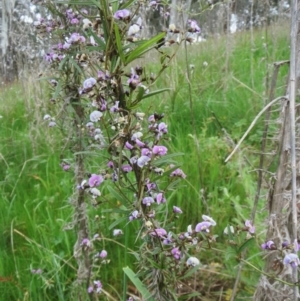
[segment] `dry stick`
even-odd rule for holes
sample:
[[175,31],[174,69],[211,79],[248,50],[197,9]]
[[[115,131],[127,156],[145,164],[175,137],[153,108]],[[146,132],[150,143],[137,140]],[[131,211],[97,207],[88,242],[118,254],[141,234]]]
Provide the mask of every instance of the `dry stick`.
[[[296,69],[297,33],[298,29],[297,10],[297,0],[293,0],[291,7],[291,27],[290,58],[290,89],[289,94],[290,116],[290,121],[291,129],[290,127],[291,143],[291,158],[292,180],[292,234],[293,240],[297,240],[297,202],[296,193],[297,189],[296,176],[296,168],[295,131],[295,102],[297,85],[296,82]],[[294,283],[298,283],[298,273],[297,269],[293,269],[293,279]],[[294,301],[298,301],[298,286],[295,286],[293,290],[294,292]],[[294,252],[297,253],[297,251]]]
[[[272,106],[271,106],[266,110],[265,123],[261,146],[261,152],[259,166],[258,174],[257,189],[251,215],[251,220],[253,224],[254,224],[257,207],[261,188],[263,175],[264,155],[266,146],[268,130],[269,126],[269,121],[270,119]],[[280,66],[290,61],[284,61],[282,62],[278,62],[274,63],[274,68],[275,68],[273,72],[270,90],[269,99],[269,104],[273,98],[274,99],[275,90],[277,81],[278,74]]]
[[289,99],[285,96],[280,96],[273,100],[267,105],[263,108],[255,118],[245,133],[239,141],[234,149],[228,157],[226,158],[225,163],[227,163],[231,158],[240,146],[241,144],[254,126],[263,113],[270,107],[278,101],[284,99],[288,100]]
[[[265,119],[265,125],[263,133],[262,141],[261,146],[261,152],[259,166],[258,175],[257,188],[253,206],[251,214],[251,218],[252,224],[254,224],[256,211],[257,211],[257,207],[261,188],[263,175],[264,155],[266,144],[269,122],[271,111],[272,106],[269,106],[266,112]],[[269,104],[274,97],[279,68],[284,63],[281,62],[277,63],[273,63],[275,68],[273,73],[270,92],[269,97]],[[237,292],[238,284],[240,280],[242,270],[244,266],[244,262],[240,262],[233,289],[232,292],[230,301],[233,301]],[[243,260],[246,254],[246,250],[244,250],[241,255],[241,259]]]

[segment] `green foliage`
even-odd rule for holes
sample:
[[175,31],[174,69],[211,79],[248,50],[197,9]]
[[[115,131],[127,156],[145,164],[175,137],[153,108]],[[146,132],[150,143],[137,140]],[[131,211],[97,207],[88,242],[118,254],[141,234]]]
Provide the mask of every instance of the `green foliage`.
[[[220,272],[235,277],[238,255],[251,244],[248,260],[256,266],[262,266],[257,247],[253,246],[255,239],[245,240],[244,236],[234,245],[224,246],[228,239],[222,232],[229,225],[242,228],[241,222],[249,217],[255,193],[256,175],[252,170],[257,166],[258,158],[253,152],[259,149],[263,123],[258,124],[242,146],[241,152],[237,153],[229,163],[225,164],[224,160],[233,147],[221,128],[225,128],[235,144],[264,104],[265,78],[271,71],[269,65],[273,62],[288,58],[288,36],[276,29],[276,40],[261,40],[262,31],[256,32],[253,50],[246,32],[232,37],[235,43],[229,58],[229,68],[226,74],[223,68],[225,59],[225,43],[223,39],[209,41],[189,48],[189,63],[196,65],[192,77],[192,96],[196,121],[197,136],[192,135],[188,86],[186,80],[186,63],[181,54],[176,64],[170,66],[167,75],[156,82],[157,90],[150,95],[158,98],[152,108],[166,114],[171,135],[170,148],[174,154],[185,153],[177,157],[188,179],[175,190],[169,192],[169,205],[177,204],[184,212],[175,225],[179,229],[186,229],[187,225],[199,223],[202,213],[212,215],[219,225],[215,231],[219,249],[226,251],[222,256],[209,248],[201,253],[201,262],[208,263],[214,261],[221,265]],[[15,85],[1,91],[0,160],[0,185],[1,239],[0,280],[1,300],[39,300],[42,295],[44,300],[69,300],[70,285],[73,281],[75,261],[72,257],[75,238],[73,233],[64,228],[72,228],[71,222],[72,210],[68,203],[73,179],[60,169],[59,152],[55,151],[59,142],[42,123],[38,121],[32,107],[33,100],[19,97],[24,94],[21,86]],[[100,241],[96,248],[106,248],[111,260],[109,271],[102,269],[100,278],[120,291],[120,283],[112,283],[112,279],[120,279],[120,270],[126,265],[131,265],[134,252],[129,253],[124,264],[124,248],[134,249],[136,245],[137,226],[127,224],[126,197],[110,186],[107,201],[114,204],[114,208],[103,206],[95,212],[89,212],[98,222],[94,224],[94,233],[99,229],[109,236],[113,226],[128,227],[132,234],[115,241]],[[116,45],[121,64],[127,64],[153,47],[158,37],[135,46],[128,54],[119,43],[120,29],[115,27]],[[258,275],[246,269],[242,278],[245,289],[242,295],[247,297],[255,285]],[[124,272],[142,294],[147,294],[130,268],[125,268]],[[142,107],[147,105],[149,94],[137,94],[132,106],[143,100]],[[167,94],[163,88],[166,82],[171,82],[174,88]],[[39,268],[44,271],[41,277],[31,274],[30,270]],[[284,85],[285,70],[280,72],[279,85]],[[152,65],[153,72],[159,72],[161,65]],[[100,47],[107,47],[107,43],[101,42],[94,36]],[[58,85],[53,95],[58,96],[62,87]],[[220,275],[210,281],[223,280]],[[172,160],[173,155],[161,158]],[[108,209],[115,214],[108,217]],[[283,89],[278,89],[276,94],[280,95]],[[230,288],[232,283],[223,281]],[[251,50],[254,58],[249,60]],[[208,67],[203,66],[203,62],[208,62]],[[163,97],[156,92],[165,92]],[[257,224],[264,219],[261,215]],[[260,209],[264,206],[262,201],[259,205]],[[253,75],[249,76],[252,65]],[[110,293],[115,296],[113,287]],[[264,43],[269,44],[266,51]],[[262,241],[258,235],[257,242]]]

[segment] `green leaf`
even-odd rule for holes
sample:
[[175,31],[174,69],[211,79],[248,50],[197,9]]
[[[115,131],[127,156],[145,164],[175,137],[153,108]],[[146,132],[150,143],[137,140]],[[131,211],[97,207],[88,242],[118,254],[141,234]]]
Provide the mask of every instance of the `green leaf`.
[[158,41],[164,38],[165,34],[164,32],[163,32],[152,38],[146,41],[145,41],[127,55],[125,65],[126,65],[138,58],[142,56],[141,55],[147,52],[151,49],[155,47]]
[[124,9],[129,7],[135,0],[129,0],[131,1],[126,1],[121,5],[120,9]]
[[63,70],[64,67],[66,62],[67,62],[69,58],[70,57],[66,55],[59,64],[58,70],[60,71]]
[[112,223],[109,227],[109,230],[111,230],[121,223],[125,221],[128,221],[128,217],[127,216],[125,217],[119,218]]
[[93,32],[90,28],[88,32],[88,33],[92,35],[95,41],[98,45],[99,46],[89,46],[86,48],[90,50],[101,51],[105,51],[106,47],[106,45],[104,41],[95,34],[95,32]]
[[179,301],[188,300],[189,300],[193,297],[201,296],[201,293],[197,292],[193,292],[193,293],[183,295],[178,298]]
[[228,246],[226,250],[224,258],[226,262],[227,261],[231,259],[236,259],[237,253],[238,255],[236,248],[235,248],[232,246]]
[[151,294],[145,286],[136,275],[129,267],[124,267],[123,270],[124,272],[128,277],[137,289],[141,294],[144,300],[151,301],[155,301],[151,296]]
[[253,237],[249,239],[244,242],[239,248],[237,252],[239,254],[245,249],[252,246],[254,242],[254,238]]
[[164,92],[167,91],[171,91],[171,89],[169,88],[163,88],[165,89],[160,89],[149,93],[147,94],[143,94],[145,95],[141,98],[144,99],[145,99],[153,96]]
[[164,156],[160,158],[155,160],[153,163],[154,166],[160,166],[166,163],[171,163],[175,161],[169,159],[176,157],[185,155],[183,154],[185,153],[172,153],[174,154],[169,154]]
[[80,74],[83,73],[82,69],[81,68],[77,63],[77,62],[70,57],[70,59],[69,57],[70,62],[73,66]]
[[117,191],[111,186],[109,186],[107,187],[110,193],[115,199],[116,201],[120,201],[126,208],[128,205],[128,200],[125,196],[121,194]]
[[58,81],[58,83],[55,89],[55,91],[53,95],[53,99],[56,99],[60,92],[61,92],[62,88],[62,81]]
[[102,9],[101,4],[100,5],[99,1],[94,0],[90,0],[92,3],[100,9]]
[[115,22],[114,26],[115,32],[115,37],[117,46],[118,54],[123,64],[124,62],[125,64],[125,58],[122,47],[121,38],[118,25]]
[[181,277],[178,278],[181,280],[185,279],[187,278],[194,274],[200,267],[200,265],[198,265],[189,270],[186,274]]

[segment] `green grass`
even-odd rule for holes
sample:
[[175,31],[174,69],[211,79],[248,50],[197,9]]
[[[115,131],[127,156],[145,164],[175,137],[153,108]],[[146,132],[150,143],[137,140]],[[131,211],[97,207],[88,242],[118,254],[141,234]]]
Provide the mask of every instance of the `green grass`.
[[[226,249],[223,230],[228,224],[241,225],[250,215],[256,189],[256,174],[253,170],[257,168],[259,156],[253,152],[259,150],[263,124],[262,120],[256,125],[238,152],[229,163],[225,164],[224,160],[232,150],[232,146],[220,127],[224,128],[236,144],[256,115],[263,107],[266,100],[266,76],[272,74],[272,62],[288,59],[289,54],[288,30],[283,27],[269,27],[268,38],[263,31],[255,31],[252,46],[249,32],[232,35],[227,71],[225,67],[226,55],[226,42],[224,38],[213,39],[195,46],[188,46],[188,63],[195,66],[191,79],[191,96],[186,78],[186,66],[184,49],[180,49],[178,57],[158,83],[158,87],[172,86],[172,91],[157,99],[150,111],[166,112],[165,122],[169,124],[170,141],[169,145],[170,151],[185,153],[177,160],[188,177],[175,191],[167,196],[170,207],[177,204],[184,212],[177,222],[178,229],[184,231],[189,224],[195,224],[201,220],[201,214],[212,215],[219,224],[214,233],[219,236],[217,240],[221,249]],[[70,197],[74,185],[71,173],[64,173],[60,167],[60,142],[43,123],[42,117],[47,111],[46,92],[29,83],[22,86],[18,84],[1,89],[0,100],[0,140],[0,189],[0,232],[0,300],[42,300],[70,300],[71,286],[76,276],[76,261],[72,258],[75,235],[73,230],[67,231],[63,228],[72,221],[73,208],[70,204]],[[135,225],[127,225],[128,233],[117,241],[121,246],[111,241],[104,240],[96,244],[97,249],[105,248],[109,252],[110,264],[101,268],[100,277],[106,289],[116,296],[114,288],[121,294],[122,282],[113,283],[112,280],[123,279],[122,267],[133,264],[132,255],[124,256],[124,246],[135,249],[135,234],[138,230]],[[237,262],[230,257],[225,263],[219,253],[205,251],[199,255],[203,263],[213,262],[221,264],[220,272],[232,278],[213,276],[210,281],[222,282],[226,288],[232,288]],[[103,210],[108,208],[104,206],[96,210],[90,209],[92,233],[103,232],[109,236],[111,223],[121,217],[117,213],[111,217]],[[253,292],[259,275],[246,268],[243,274],[240,294],[247,297]],[[262,197],[259,207],[257,240],[259,244],[263,238],[262,228],[264,200]],[[288,68],[283,67],[279,74],[276,95],[282,95]],[[251,262],[258,266],[263,266],[258,256],[253,256],[260,250],[256,247],[247,255],[252,256]],[[195,129],[191,126],[190,95],[192,100],[195,120]],[[42,275],[32,275],[30,270],[39,268],[44,271]],[[157,70],[157,66],[153,65],[153,71]],[[124,222],[117,227],[125,227]]]

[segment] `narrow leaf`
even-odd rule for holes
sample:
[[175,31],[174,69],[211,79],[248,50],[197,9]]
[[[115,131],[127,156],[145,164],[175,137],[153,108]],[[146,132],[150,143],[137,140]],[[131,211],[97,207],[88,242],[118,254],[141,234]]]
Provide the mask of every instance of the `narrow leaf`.
[[117,46],[118,54],[123,64],[124,62],[125,64],[125,58],[122,47],[120,34],[118,25],[115,22],[114,26],[115,32],[115,37]]
[[172,154],[166,155],[160,158],[155,160],[153,163],[154,166],[160,166],[167,162],[173,161],[169,159],[176,157],[185,155],[183,154],[185,153],[174,153]]
[[181,280],[182,280],[187,278],[194,274],[200,267],[200,265],[198,265],[189,270],[186,274],[181,277],[177,278]]
[[126,208],[128,206],[128,202],[127,198],[115,190],[112,186],[109,186],[107,187],[110,193],[116,201],[120,201]]
[[128,221],[128,217],[122,217],[124,218],[119,218],[112,223],[109,227],[109,230],[111,230],[121,223],[125,221]]
[[160,89],[149,93],[147,94],[143,94],[145,95],[141,98],[144,99],[145,99],[153,96],[164,92],[167,91],[171,91],[171,89],[169,88],[163,88],[165,89]]
[[140,292],[144,300],[150,301],[154,301],[154,300],[151,296],[151,294],[145,286],[140,280],[134,272],[128,267],[124,267],[123,270],[124,272],[135,286],[139,292]]
[[138,58],[143,54],[147,52],[151,49],[155,47],[157,42],[165,37],[165,33],[161,33],[156,36],[146,41],[139,45],[139,46],[129,53],[126,59],[126,65]]
[[253,236],[252,238],[251,238],[247,240],[242,244],[238,250],[238,254],[239,254],[246,248],[251,246],[252,244],[253,246],[254,240]]

